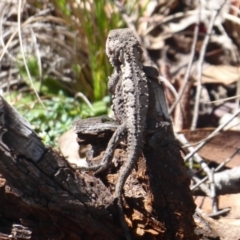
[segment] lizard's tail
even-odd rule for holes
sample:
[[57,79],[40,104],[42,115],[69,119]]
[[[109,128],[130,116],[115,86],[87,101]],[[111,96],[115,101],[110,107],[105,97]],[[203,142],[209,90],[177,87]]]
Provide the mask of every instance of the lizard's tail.
[[135,134],[129,134],[128,132],[128,138],[127,140],[129,145],[127,151],[127,159],[125,163],[123,165],[119,172],[119,176],[116,184],[115,191],[115,195],[116,197],[121,196],[123,187],[134,166],[137,162],[142,150],[143,142],[143,133]]
[[142,149],[143,141],[143,134],[139,132],[139,135],[137,134],[139,136],[128,134],[128,143],[131,143],[127,150],[127,160],[124,165],[120,170],[118,179],[115,188],[115,197],[117,205],[120,221],[123,228],[127,240],[132,240],[131,234],[124,217],[124,213],[123,209],[122,200],[123,187],[134,166],[138,160],[139,157]]

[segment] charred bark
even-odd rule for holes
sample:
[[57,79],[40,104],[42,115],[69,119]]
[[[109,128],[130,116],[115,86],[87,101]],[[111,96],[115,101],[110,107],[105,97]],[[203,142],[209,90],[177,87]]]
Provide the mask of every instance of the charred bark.
[[[61,239],[124,239],[124,235],[115,210],[113,198],[114,187],[118,176],[118,172],[126,156],[125,144],[121,145],[116,149],[114,159],[110,167],[97,178],[90,173],[81,172],[75,169],[58,153],[44,146],[40,139],[31,129],[28,123],[10,106],[6,103],[4,99],[0,98],[0,178],[0,239]],[[189,180],[178,145],[175,141],[170,124],[159,134],[149,134],[147,143],[137,165],[126,182],[124,189],[124,205],[125,217],[135,239],[199,239],[194,233],[194,222],[192,217],[195,208],[189,187]],[[101,160],[101,155],[93,159],[93,163]],[[102,137],[101,133],[95,136],[95,140]],[[105,137],[110,138],[110,132]],[[157,143],[162,143],[156,148]]]

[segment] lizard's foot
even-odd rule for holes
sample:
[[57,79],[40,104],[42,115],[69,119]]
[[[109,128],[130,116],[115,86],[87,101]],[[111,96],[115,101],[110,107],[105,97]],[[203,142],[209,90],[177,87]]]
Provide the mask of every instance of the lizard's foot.
[[90,166],[85,166],[77,167],[75,168],[83,171],[94,171],[94,175],[96,175],[100,173],[109,167],[110,163],[111,163],[112,155],[105,155],[104,158],[101,163],[96,165]]
[[125,123],[124,123],[120,125],[114,133],[112,137],[109,142],[106,150],[102,161],[98,166],[99,166],[95,172],[94,175],[96,175],[108,168],[111,163],[112,160],[114,155],[114,151],[116,147],[123,138],[125,137],[126,133],[126,127]]
[[111,159],[110,162],[107,158],[107,161],[103,161],[102,163],[98,165],[99,167],[99,168],[95,170],[94,174],[95,176],[103,171],[108,168],[111,162]]
[[86,166],[77,167],[75,168],[83,171],[94,171],[98,170],[101,166],[101,164],[97,165],[90,166],[84,167]]

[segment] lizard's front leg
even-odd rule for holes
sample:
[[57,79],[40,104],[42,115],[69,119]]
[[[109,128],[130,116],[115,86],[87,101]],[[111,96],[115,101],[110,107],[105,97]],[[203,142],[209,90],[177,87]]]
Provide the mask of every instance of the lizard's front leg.
[[110,93],[114,95],[115,93],[115,89],[117,84],[119,80],[119,73],[116,69],[115,67],[113,74],[109,77],[108,84],[108,88]]
[[114,71],[112,75],[109,77],[108,86],[109,92],[114,95],[115,93],[116,86],[120,78],[121,72],[121,67],[120,69],[122,58],[123,60],[123,52],[121,51],[120,50],[118,54],[118,52],[114,53],[117,55],[113,57],[111,62],[114,67]]

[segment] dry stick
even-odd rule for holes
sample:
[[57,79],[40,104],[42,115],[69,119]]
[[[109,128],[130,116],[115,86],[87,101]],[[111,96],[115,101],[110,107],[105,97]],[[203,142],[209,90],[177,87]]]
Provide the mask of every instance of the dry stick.
[[[231,209],[232,208],[227,208],[219,211],[216,213],[209,214],[209,215],[204,212],[203,210],[198,207],[196,209],[196,213],[198,213],[200,217],[204,216],[211,217],[215,217],[226,213],[230,211]],[[207,224],[209,223],[207,222],[206,222]],[[204,218],[203,219],[205,222]]]
[[214,130],[205,140],[206,141],[204,141],[197,145],[197,147],[195,147],[195,149],[184,157],[184,161],[186,161],[191,157],[200,149],[205,145],[207,141],[208,141],[212,138],[218,133],[227,125],[237,116],[240,114],[240,108],[236,113],[231,116],[231,118],[229,118],[229,120],[224,123]]
[[[59,23],[60,22],[64,23],[64,21],[63,20],[53,16],[45,16],[47,17],[39,16],[41,17],[30,16],[26,21],[22,23],[21,27],[23,28],[27,27],[28,24],[33,23],[39,21],[51,21]],[[9,38],[6,45],[4,47],[0,53],[0,61],[1,61],[4,55],[7,51],[7,49],[10,44],[18,32],[18,29],[14,31]]]
[[79,97],[82,98],[82,99],[93,112],[94,112],[93,106],[92,105],[88,99],[83,93],[79,92],[75,95],[75,98]]
[[[214,171],[215,172],[217,172],[224,166],[233,159],[233,157],[239,153],[240,152],[240,148],[238,148],[232,155],[219,165],[218,166]],[[197,188],[198,187],[208,179],[207,175],[206,177],[205,177],[192,187],[191,186],[191,190],[193,190]]]
[[231,14],[227,13],[225,13],[224,16],[225,20],[228,20],[233,22],[237,24],[240,24],[240,18]]
[[[163,19],[161,19],[157,21],[147,29],[146,30],[144,33],[144,35],[148,34],[150,32],[160,25],[159,24],[165,25],[170,22],[172,22],[177,19],[188,18],[191,16],[196,15],[196,14],[198,10],[192,10],[184,12],[179,12],[168,16]],[[227,13],[224,13],[223,16],[224,19],[227,20],[231,21],[235,23],[240,24],[240,18],[231,14]],[[211,10],[203,9],[202,10],[203,19],[208,17],[211,13]],[[190,25],[194,23],[192,19],[190,19],[189,24]],[[240,10],[238,10],[239,11],[240,13]]]
[[[6,24],[7,20],[7,18],[4,18],[4,15],[7,10],[9,13],[9,9],[6,8],[8,7],[4,7],[4,10],[3,8],[2,13],[0,17],[0,25],[1,23],[0,30],[0,41],[2,48],[5,48],[4,35],[6,36],[6,31],[4,31],[4,29],[3,25]],[[12,55],[8,50],[9,49],[6,49],[6,53],[8,57],[12,60],[14,61],[12,62],[16,61],[16,58],[13,56]]]
[[217,213],[218,211],[218,204],[217,199],[218,201],[216,194],[216,190],[214,178],[214,169],[211,169],[211,172],[209,180],[210,182],[211,195],[212,203],[212,213]]
[[[194,156],[194,160],[201,165],[202,168],[205,173],[206,173],[210,181],[211,177],[211,171],[207,164],[201,156],[197,153]],[[185,145],[190,145],[187,140],[183,134],[178,134],[178,136],[177,137],[180,142]],[[206,195],[211,197],[211,195],[210,190],[206,187],[208,186],[204,186],[204,188],[201,187],[202,191],[203,191],[207,194]],[[195,176],[194,175],[194,174],[191,170],[191,174],[196,183],[198,184],[201,180],[200,180]],[[189,151],[193,151],[194,149],[193,147],[189,146],[188,149]],[[191,160],[190,163],[192,165],[193,165]]]
[[[229,37],[223,27],[222,24],[219,24],[219,29],[221,29],[223,35],[228,39],[231,44],[231,50],[230,48],[231,54],[234,58],[235,56],[235,59],[232,59],[236,62],[239,63],[239,55],[238,51],[234,51],[233,46],[232,40]],[[240,78],[238,78],[237,82],[236,95],[239,95],[240,93]],[[237,110],[239,105],[240,99],[236,98],[235,102],[235,106]],[[232,5],[231,4],[230,8],[236,10],[236,7]],[[237,69],[238,71],[238,76],[240,72],[239,69],[239,68]],[[239,10],[238,8],[238,12],[239,14]]]
[[[230,5],[231,10],[235,11],[237,14],[238,16],[240,13],[240,9],[233,5]],[[236,16],[233,12],[232,14]]]
[[[218,211],[218,199],[216,193],[216,188],[214,178],[214,173],[218,171],[223,166],[228,162],[238,153],[240,149],[238,149],[231,157],[226,160],[215,169],[211,169],[209,173],[209,171],[206,172],[206,170],[209,170],[208,165],[204,170],[203,166],[207,165],[206,164],[202,159],[201,165],[203,169],[207,174],[207,175],[208,176],[201,180],[192,172],[190,172],[190,174],[192,178],[196,183],[196,184],[194,187],[197,186],[209,197],[212,199],[212,213],[208,216],[214,217],[228,212],[229,210],[228,208],[220,211]],[[204,184],[202,183],[209,178],[210,185],[210,189]],[[198,155],[199,154],[195,154],[195,159],[198,163],[199,162]],[[178,139],[180,138],[181,140],[179,141],[183,142],[182,139],[183,141],[183,134],[181,134],[182,136],[178,137]],[[192,186],[191,190],[195,189],[193,187]]]
[[[207,186],[206,184],[203,184],[199,185],[199,187],[206,195],[207,196],[211,198],[212,195],[210,190]],[[199,184],[201,180],[192,172],[190,174],[192,179],[198,184]]]
[[117,0],[113,0],[114,3],[119,10],[121,14],[123,19],[128,27],[129,28],[136,33],[136,29],[134,25],[126,13],[124,6]]
[[236,95],[236,96],[224,98],[222,99],[211,101],[206,101],[202,103],[209,104],[217,103],[226,102],[231,100],[238,99],[239,98],[240,100],[240,95]]
[[216,18],[218,14],[219,13],[226,2],[226,1],[222,3],[220,7],[211,14],[211,18],[210,23],[208,28],[207,33],[204,39],[201,50],[197,68],[198,69],[197,74],[198,72],[197,79],[197,91],[195,100],[194,111],[191,128],[191,130],[197,129],[196,128],[198,117],[198,112],[199,108],[200,98],[202,87],[202,81],[201,83],[202,77],[202,69],[204,58],[206,51],[207,45],[209,41],[214,24]]
[[21,52],[26,71],[31,84],[33,90],[39,102],[43,107],[44,109],[45,107],[45,106],[42,101],[33,83],[33,81],[28,67],[27,62],[23,48],[23,45],[21,33],[21,9],[22,5],[21,7],[22,2],[23,1],[19,0],[18,9],[18,31],[20,47]]
[[126,13],[124,6],[117,0],[113,0],[114,3],[119,10],[120,13],[128,28],[130,28],[134,33],[134,34],[141,45],[142,46],[143,54],[143,58],[145,59],[146,63],[151,64],[149,63],[153,64],[145,47],[144,46],[144,45],[136,30],[135,26],[129,18],[129,17]]
[[[179,19],[184,17],[188,17],[196,14],[197,11],[195,10],[190,10],[192,11],[180,12],[170,15],[167,16],[162,19],[154,21],[154,23],[149,27],[145,30],[144,35],[146,35],[157,27],[161,24],[164,25],[165,23],[165,25],[169,22],[173,22],[174,20]],[[192,24],[192,23],[193,22],[189,23]]]
[[223,209],[214,213],[209,214],[208,217],[216,217],[227,213],[232,209],[230,208],[226,208],[224,209]]
[[159,76],[160,81],[164,83],[165,86],[166,84],[166,88],[167,86],[172,93],[176,100],[178,96],[178,94],[176,90],[173,85],[169,80],[162,76]]
[[191,126],[191,130],[195,130],[196,128],[198,117],[199,106],[200,102],[200,98],[202,87],[202,69],[204,58],[206,51],[207,46],[210,39],[210,37],[214,24],[216,18],[221,9],[225,3],[225,1],[219,8],[218,10],[214,10],[211,16],[211,18],[209,26],[201,48],[200,55],[197,67],[197,90],[196,95],[194,108],[194,112]]
[[174,109],[179,102],[182,97],[183,94],[186,88],[187,84],[188,83],[191,70],[195,54],[195,51],[198,37],[200,21],[201,17],[201,8],[199,8],[198,20],[195,26],[194,31],[194,35],[193,42],[191,48],[190,59],[187,68],[184,78],[184,80],[182,86],[180,90],[177,98],[173,104],[170,108],[169,110],[169,114],[171,114]]

